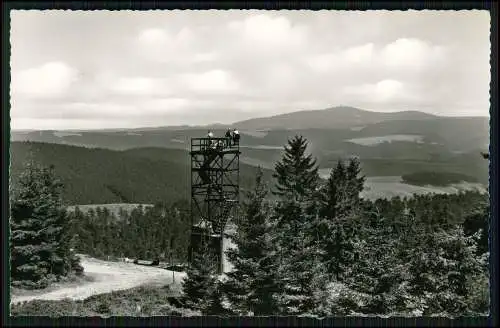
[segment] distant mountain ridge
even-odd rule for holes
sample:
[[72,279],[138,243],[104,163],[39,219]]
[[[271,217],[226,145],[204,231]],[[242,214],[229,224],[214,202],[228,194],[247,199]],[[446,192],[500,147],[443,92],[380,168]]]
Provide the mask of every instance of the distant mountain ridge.
[[417,111],[405,111],[386,113],[388,112],[374,112],[346,106],[340,106],[318,110],[309,110],[299,111],[277,115],[267,117],[255,118],[234,123],[234,125],[242,129],[257,129],[261,130],[276,129],[296,129],[319,128],[347,128],[377,123],[385,121],[404,120],[422,120],[435,119],[441,117],[434,115]]
[[215,123],[211,123],[204,125],[170,125],[151,127],[121,128],[95,129],[96,130],[75,129],[62,130],[52,129],[45,130],[27,129],[12,130],[13,132],[22,133],[40,131],[104,132],[135,131],[166,131],[208,129],[226,129],[230,127],[236,127],[240,129],[262,130],[281,129],[306,129],[317,128],[321,129],[328,128],[346,128],[378,123],[386,121],[409,120],[424,120],[444,118],[457,119],[461,119],[480,118],[486,120],[490,119],[488,117],[478,116],[465,117],[445,116],[436,115],[414,110],[413,111],[381,112],[371,111],[348,106],[337,106],[324,109],[312,110],[304,110],[264,117],[258,117],[235,122],[230,124]]

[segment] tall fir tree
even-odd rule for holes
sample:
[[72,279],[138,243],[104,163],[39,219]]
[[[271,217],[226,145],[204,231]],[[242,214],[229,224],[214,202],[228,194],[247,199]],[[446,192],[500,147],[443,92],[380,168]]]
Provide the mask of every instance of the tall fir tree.
[[365,176],[361,174],[361,169],[359,160],[356,157],[349,159],[347,166],[340,159],[337,163],[336,167],[332,169],[326,185],[322,188],[323,202],[321,213],[323,217],[333,218],[339,216],[347,216],[354,213],[359,213],[360,207],[360,194],[364,188]]
[[363,191],[366,178],[362,173],[361,164],[357,157],[350,158],[346,169],[347,187],[348,196],[350,201],[348,210],[355,212],[359,210],[360,202],[360,193]]
[[41,167],[31,161],[27,163],[26,170],[21,174],[17,190],[13,192],[11,206],[11,233],[12,237],[11,262],[11,276],[14,281],[25,281],[36,287],[43,287],[47,282],[48,276],[65,276],[71,271],[70,234],[69,219],[62,204],[61,193],[62,184],[56,179],[53,167]]
[[273,192],[275,195],[286,198],[292,198],[297,201],[301,201],[316,193],[319,181],[318,168],[316,165],[316,159],[313,159],[312,155],[306,155],[307,141],[303,136],[296,136],[290,139],[285,147],[285,153],[282,160],[275,164],[275,172],[273,176],[277,181],[276,188]]
[[322,249],[319,243],[318,227],[320,221],[319,212],[319,177],[315,159],[310,155],[306,155],[307,140],[299,135],[288,141],[282,160],[276,164],[274,177],[277,181],[275,193],[279,198],[276,205],[274,219],[276,226],[275,230],[278,250],[279,266],[277,271],[283,287],[278,297],[280,312],[284,314],[319,314],[318,310],[323,308],[322,303],[327,299],[323,296],[328,280],[322,260]]
[[320,180],[316,163],[316,159],[306,153],[308,142],[303,136],[296,136],[288,140],[288,144],[284,148],[285,151],[281,160],[276,163],[273,176],[276,180],[275,189],[271,192],[275,195],[278,196],[279,200],[276,205],[276,214],[274,218],[278,228],[283,227],[293,227],[298,224],[306,224],[307,220],[307,226],[313,230],[308,233],[314,234],[318,238],[317,231],[319,220],[318,214],[320,201]]
[[322,316],[328,314],[328,295],[327,286],[329,281],[325,266],[321,260],[322,252],[313,234],[309,233],[312,229],[303,224],[289,224],[286,229],[281,229],[277,232],[279,240],[278,250],[279,260],[277,273],[280,279],[281,290],[277,297],[280,313],[286,315],[313,315]]
[[200,247],[194,251],[192,262],[187,270],[187,277],[182,281],[183,298],[184,304],[189,308],[200,311],[204,315],[218,315],[225,314],[225,310],[222,304],[222,296],[221,286],[218,279],[217,272],[217,265],[213,255],[209,249],[208,241],[204,241]]
[[227,296],[234,310],[240,314],[269,315],[277,314],[278,310],[275,297],[280,288],[278,278],[276,274],[277,266],[277,260],[273,232],[274,228],[270,220],[270,206],[265,200],[268,193],[267,187],[263,181],[263,174],[259,167],[257,174],[254,189],[249,193],[243,206],[244,217],[237,219],[235,232],[230,237],[236,247],[227,251],[228,258],[233,265],[233,270],[227,273],[228,278],[224,285]]
[[341,212],[341,203],[343,198],[345,198],[346,173],[346,169],[344,163],[339,160],[335,168],[331,170],[329,177],[325,185],[322,189],[322,198],[323,202],[320,214],[324,217],[329,218],[334,218],[338,216]]
[[363,188],[365,178],[361,174],[360,162],[355,158],[351,158],[347,166],[340,160],[337,163],[336,167],[332,170],[326,183],[321,190],[321,199],[322,199],[320,212],[321,218],[319,230],[320,239],[324,248],[324,253],[323,260],[326,265],[331,278],[340,281],[343,279],[343,275],[346,269],[354,260],[354,244],[356,236],[356,226],[353,220],[361,213],[360,194]]

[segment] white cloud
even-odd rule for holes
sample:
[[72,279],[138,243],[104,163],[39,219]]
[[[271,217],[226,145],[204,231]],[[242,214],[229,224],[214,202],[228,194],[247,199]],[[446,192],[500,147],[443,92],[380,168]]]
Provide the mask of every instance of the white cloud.
[[19,94],[28,97],[55,97],[63,95],[78,79],[78,71],[63,62],[49,62],[39,67],[32,68],[12,73],[12,93],[15,95]]
[[394,70],[402,72],[410,70],[413,72],[436,67],[436,65],[441,64],[446,54],[444,47],[440,46],[435,46],[415,38],[411,39],[401,38],[387,44],[382,47],[377,47],[372,43],[361,45],[326,53],[314,54],[304,59],[306,64],[315,71],[328,73],[329,70],[371,70],[375,69],[381,71],[385,69]]
[[160,94],[164,95],[169,94],[171,90],[168,89],[168,86],[164,79],[159,79],[143,77],[121,77],[114,83],[110,87],[111,90],[120,94],[143,96],[156,95]]
[[286,16],[278,15],[264,14],[250,15],[244,19],[232,21],[228,24],[229,32],[228,36],[231,43],[232,51],[240,56],[246,56],[250,57],[271,56],[277,57],[282,56],[292,56],[305,50],[303,47],[307,45],[310,35],[307,27],[301,24],[293,24]]
[[193,62],[208,62],[215,61],[218,57],[218,55],[214,52],[207,52],[203,53],[199,53],[194,55],[193,58]]
[[219,69],[216,69],[197,74],[193,73],[187,73],[182,76],[182,80],[189,89],[196,92],[209,93],[231,92],[235,91],[239,89],[239,85],[237,80],[231,75],[231,73],[224,70]]
[[330,73],[329,71],[343,69],[341,70],[363,69],[370,65],[375,64],[376,56],[374,44],[372,43],[368,43],[363,45],[355,46],[345,49],[332,52],[315,54],[304,58],[304,63],[315,71],[319,72]]
[[343,54],[343,58],[344,58],[346,62],[356,65],[357,64],[371,64],[375,54],[374,43],[368,43],[367,44],[359,46],[352,47],[347,49]]
[[303,26],[292,26],[291,22],[286,17],[282,16],[272,17],[267,14],[251,15],[242,21],[234,21],[229,24],[229,28],[238,33],[242,33],[242,37],[253,43],[254,42],[273,46],[278,45],[278,46],[289,45],[295,46],[300,45],[306,40],[306,32]]
[[149,28],[141,31],[137,37],[138,42],[135,48],[135,50],[139,55],[147,60],[151,60],[162,63],[170,63],[185,62],[190,60],[194,53],[196,46],[196,36],[190,28],[185,27],[180,30],[181,31],[175,32],[160,28]]
[[324,54],[313,55],[305,58],[304,59],[305,64],[315,71],[320,72],[326,72],[336,68],[342,67],[341,58],[338,54],[332,53],[328,53]]
[[412,68],[421,69],[427,66],[435,65],[439,61],[444,59],[445,55],[443,47],[435,46],[421,40],[414,38],[409,39],[407,38],[400,38],[384,47],[381,52],[381,60],[383,64],[389,67],[399,69],[407,69]]
[[348,95],[358,96],[364,99],[369,99],[376,102],[386,102],[392,100],[398,100],[404,97],[405,94],[404,85],[402,82],[395,80],[387,79],[389,80],[383,80],[373,84],[365,84],[358,86],[348,86],[343,89],[343,92]]
[[162,98],[158,99],[148,99],[141,103],[141,108],[149,114],[167,114],[177,113],[185,111],[190,107],[191,103],[191,99],[181,98]]
[[153,45],[166,42],[169,38],[165,30],[158,28],[149,28],[140,32],[139,36],[138,37],[140,42],[144,43],[146,45]]

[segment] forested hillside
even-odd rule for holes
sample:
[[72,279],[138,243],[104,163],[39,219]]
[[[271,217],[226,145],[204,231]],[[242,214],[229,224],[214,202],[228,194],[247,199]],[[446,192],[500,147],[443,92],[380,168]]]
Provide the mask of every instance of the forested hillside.
[[[10,177],[14,188],[17,184],[17,180],[27,159],[31,157],[35,161],[46,166],[54,165],[56,174],[61,180],[65,187],[63,198],[66,205],[89,204],[118,203],[151,203],[189,199],[190,179],[189,156],[185,151],[162,149],[141,149],[124,152],[45,143],[19,142],[13,142],[10,149],[11,159]],[[252,184],[256,168],[245,164],[240,164],[240,184],[243,191]],[[269,178],[271,173],[267,172]]]
[[[105,149],[95,149],[57,144],[24,142],[12,142],[10,151],[11,159],[11,179],[14,186],[26,160],[31,157],[38,162],[47,165],[54,164],[56,173],[65,184],[64,201],[67,205],[117,203],[152,203],[189,198],[190,178],[190,158],[187,150],[150,147],[146,148],[135,148],[123,151],[113,151]],[[488,184],[488,163],[475,153],[451,155],[437,153],[435,157],[424,160],[417,160],[404,158],[396,159],[389,156],[382,158],[360,158],[363,173],[367,176],[381,176],[414,175],[421,171],[434,172],[440,176],[449,174],[464,177],[464,181]],[[261,149],[241,147],[240,184],[242,190],[248,190],[253,183],[253,177],[259,165],[264,167],[264,180],[270,181],[274,164],[281,156],[283,149]],[[328,153],[323,150],[317,150],[322,155],[316,156],[319,166],[331,169],[339,158],[346,158],[348,153]],[[434,180],[424,179],[426,183],[434,184]],[[353,152],[358,148],[363,146],[354,145]]]

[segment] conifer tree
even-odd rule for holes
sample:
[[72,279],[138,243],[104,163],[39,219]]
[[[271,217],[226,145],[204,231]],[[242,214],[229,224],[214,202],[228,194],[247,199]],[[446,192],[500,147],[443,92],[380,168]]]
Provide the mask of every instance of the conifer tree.
[[204,241],[199,249],[194,251],[192,262],[187,270],[187,277],[182,281],[183,297],[184,304],[189,308],[201,311],[203,315],[216,315],[223,314],[224,310],[222,303],[222,295],[220,285],[218,280],[216,262],[213,255],[209,249],[208,242]]
[[310,155],[306,155],[307,141],[302,136],[297,136],[287,142],[282,160],[276,164],[274,176],[277,180],[275,195],[279,197],[276,207],[274,219],[276,223],[276,244],[278,248],[279,266],[277,272],[283,287],[278,298],[280,312],[286,314],[312,314],[320,308],[326,297],[320,296],[324,292],[328,281],[322,261],[322,250],[318,234],[319,222],[319,177],[315,159]]
[[323,197],[322,216],[330,218],[334,218],[338,216],[347,216],[355,212],[359,211],[360,201],[360,192],[362,192],[364,187],[365,177],[361,174],[360,161],[356,158],[351,158],[349,161],[347,167],[340,159],[335,167],[331,172],[325,187],[323,189]]
[[254,190],[248,193],[247,199],[243,206],[244,216],[236,220],[236,230],[231,238],[236,247],[227,251],[228,258],[233,265],[233,270],[227,273],[228,279],[224,286],[233,309],[242,314],[267,315],[276,314],[278,310],[275,297],[279,289],[276,273],[277,267],[277,262],[273,234],[273,227],[270,220],[270,206],[265,201],[268,192],[264,183],[262,169],[258,168]]
[[343,280],[343,273],[352,262],[354,257],[354,240],[356,231],[353,218],[360,213],[360,200],[359,193],[363,190],[364,177],[360,175],[361,171],[359,161],[355,158],[351,158],[347,166],[343,162],[339,160],[335,168],[331,172],[326,184],[322,189],[321,220],[319,231],[321,241],[325,251],[323,259],[326,265],[331,278],[338,280]]
[[316,193],[319,181],[318,168],[316,165],[316,159],[313,159],[312,155],[306,155],[307,143],[306,139],[301,136],[296,136],[290,139],[285,147],[285,153],[281,161],[275,165],[275,172],[273,177],[277,179],[276,190],[272,192],[280,197],[291,198],[297,201],[301,201]]
[[11,205],[11,238],[12,242],[11,257],[11,276],[13,280],[31,282],[34,287],[43,287],[46,283],[49,275],[60,276],[67,275],[71,268],[71,263],[69,225],[68,217],[62,205],[61,194],[62,185],[55,177],[53,168],[41,167],[30,161],[21,175],[19,181],[19,189],[13,193]]
[[342,161],[339,160],[335,168],[331,170],[330,175],[324,188],[322,188],[323,194],[323,205],[321,211],[321,216],[328,218],[333,218],[337,217],[341,210],[341,202],[344,197],[345,193],[346,177],[346,170],[345,166]]
[[325,266],[321,260],[321,249],[317,243],[313,235],[307,232],[312,230],[311,228],[307,229],[304,225],[292,225],[278,231],[280,242],[278,253],[280,257],[278,269],[278,274],[282,288],[277,298],[281,314],[292,315],[316,315],[321,316],[327,314],[327,286],[329,281]]
[[400,249],[401,245],[391,226],[384,217],[372,213],[370,218],[366,218],[359,224],[355,238],[354,249],[356,256],[346,271],[345,283],[350,288],[364,296],[364,303],[356,310],[366,314],[386,314],[405,310],[405,300],[406,292],[404,282],[407,277],[405,264],[397,257],[397,253]]
[[424,315],[436,314],[451,315],[461,315],[471,310],[467,300],[472,291],[469,287],[469,279],[476,276],[480,275],[483,269],[481,259],[476,256],[476,243],[473,236],[467,237],[463,234],[463,227],[457,226],[447,230],[440,229],[433,231],[423,231],[419,237],[421,241],[420,245],[414,248],[414,252],[407,262],[411,276],[409,280],[409,288],[410,294],[421,299],[423,306],[422,310]]
[[353,211],[359,210],[360,200],[360,194],[364,188],[364,184],[366,179],[364,175],[362,175],[361,165],[359,160],[356,156],[349,159],[349,162],[346,169],[347,191],[350,202],[348,210]]

